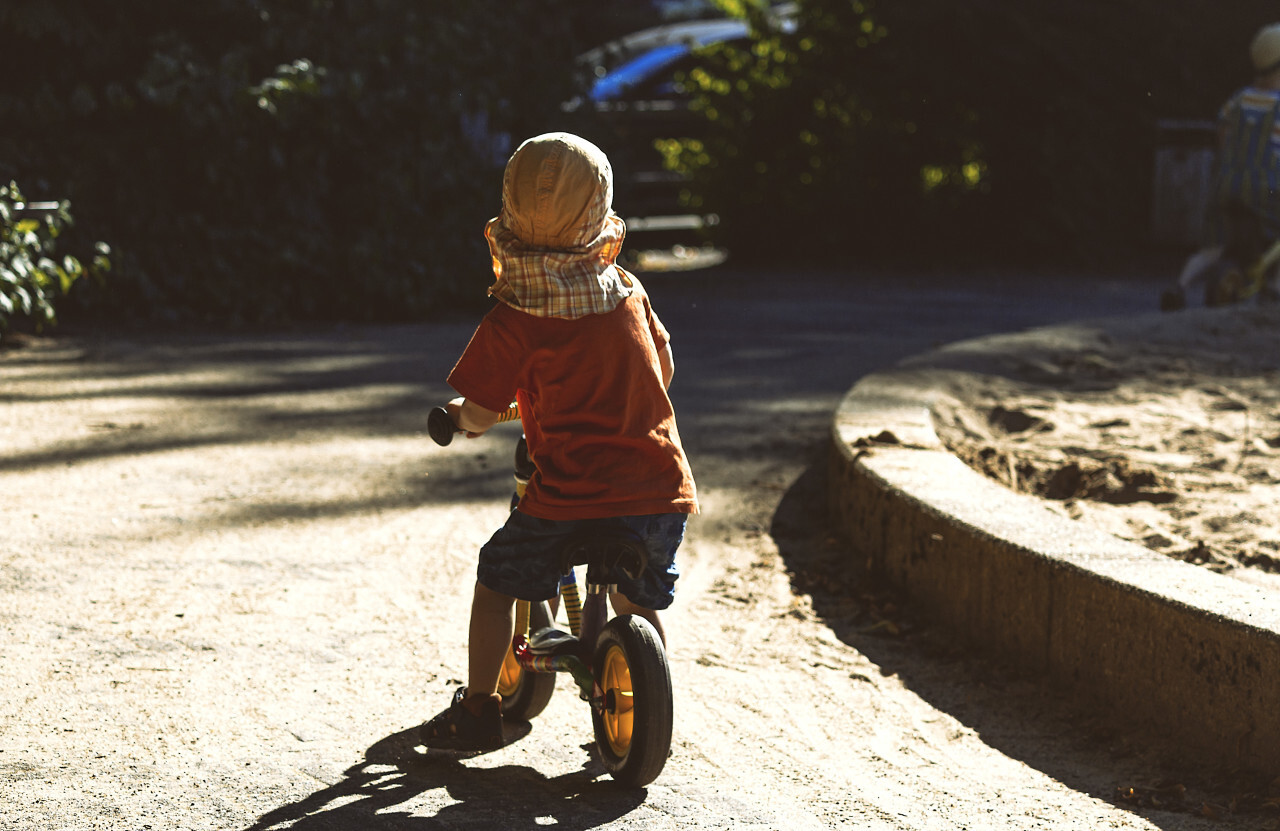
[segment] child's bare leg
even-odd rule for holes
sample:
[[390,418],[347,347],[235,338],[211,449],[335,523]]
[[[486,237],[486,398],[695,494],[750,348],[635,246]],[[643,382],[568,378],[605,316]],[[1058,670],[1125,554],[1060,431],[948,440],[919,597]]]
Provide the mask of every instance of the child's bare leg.
[[468,698],[496,695],[502,664],[512,640],[514,628],[514,598],[491,590],[477,582],[472,604],[469,633]]
[[629,614],[637,615],[647,620],[653,625],[665,647],[666,643],[665,630],[662,625],[658,611],[642,607],[635,604],[619,592],[612,592],[610,596],[610,602],[616,614],[620,615]]

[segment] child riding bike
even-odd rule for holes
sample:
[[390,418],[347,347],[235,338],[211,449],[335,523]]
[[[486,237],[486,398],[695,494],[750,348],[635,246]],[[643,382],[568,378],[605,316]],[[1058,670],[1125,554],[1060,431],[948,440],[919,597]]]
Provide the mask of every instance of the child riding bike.
[[1251,42],[1249,51],[1255,74],[1252,82],[1239,90],[1223,105],[1218,117],[1219,151],[1216,175],[1216,193],[1211,215],[1211,233],[1220,245],[1235,229],[1229,226],[1247,216],[1262,238],[1273,240],[1280,236],[1280,82],[1280,23],[1263,27]]
[[1206,305],[1225,305],[1256,294],[1261,302],[1276,300],[1274,265],[1280,260],[1280,249],[1268,251],[1280,238],[1280,24],[1271,24],[1258,31],[1248,49],[1255,73],[1253,81],[1233,94],[1221,108],[1218,119],[1218,151],[1214,172],[1214,189],[1206,215],[1206,247],[1191,257],[1180,275],[1177,288],[1165,294],[1160,305],[1168,311],[1184,307],[1187,289],[1194,283],[1204,282]]
[[488,750],[503,744],[499,673],[513,637],[515,600],[543,601],[557,596],[561,572],[559,555],[566,542],[581,532],[615,528],[642,539],[648,553],[648,566],[637,579],[619,573],[611,603],[617,613],[642,615],[663,635],[659,612],[671,604],[678,572],[674,560],[688,515],[697,511],[696,489],[667,392],[674,369],[669,337],[638,280],[616,264],[626,230],[622,220],[612,213],[613,174],[606,155],[592,143],[568,133],[550,133],[526,140],[513,154],[504,171],[502,211],[485,226],[496,279],[488,293],[498,301],[480,324],[447,381],[461,395],[446,406],[455,424],[473,438],[486,432],[513,400],[518,402],[529,454],[537,470],[506,522],[480,550],[469,632],[468,684],[456,690],[449,707],[421,727],[420,735],[426,746],[459,750]]

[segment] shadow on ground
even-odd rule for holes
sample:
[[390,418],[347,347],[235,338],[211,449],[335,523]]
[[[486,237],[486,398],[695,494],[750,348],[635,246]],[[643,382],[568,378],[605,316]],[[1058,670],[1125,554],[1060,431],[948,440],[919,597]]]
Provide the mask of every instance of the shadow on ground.
[[958,646],[928,623],[928,610],[912,606],[909,596],[866,573],[863,560],[836,536],[826,514],[826,444],[812,450],[812,463],[784,494],[769,528],[782,556],[795,591],[811,596],[814,610],[840,639],[874,661],[883,676],[897,676],[907,688],[940,712],[948,714],[990,746],[1081,793],[1130,809],[1158,827],[1181,827],[1187,814],[1231,822],[1231,828],[1275,828],[1276,809],[1267,803],[1271,783],[1240,771],[1205,768],[1178,756],[1176,748],[1156,746],[1125,728],[1125,714],[1096,711],[1046,680]]
[[[385,737],[367,750],[363,761],[345,771],[342,780],[305,798],[265,814],[245,831],[269,831],[278,827],[298,831],[419,831],[454,827],[500,828],[512,831],[550,827],[581,831],[605,825],[630,813],[643,803],[647,791],[622,787],[605,777],[604,768],[594,761],[582,770],[550,779],[525,766],[473,767],[456,754],[428,752],[417,745],[417,727]],[[410,803],[435,791],[443,791],[450,803],[434,813],[422,813]],[[529,732],[528,724],[511,741]]]

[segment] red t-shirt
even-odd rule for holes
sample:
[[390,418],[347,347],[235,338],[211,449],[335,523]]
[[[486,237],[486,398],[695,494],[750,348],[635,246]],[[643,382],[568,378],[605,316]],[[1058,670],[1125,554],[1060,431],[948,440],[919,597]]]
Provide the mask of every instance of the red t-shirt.
[[658,353],[670,338],[651,308],[647,296],[637,284],[631,296],[610,312],[570,320],[530,315],[499,303],[485,316],[447,381],[458,393],[485,409],[501,412],[513,399],[518,401],[529,451],[537,469],[519,506],[521,512],[544,519],[565,520],[675,512],[692,513],[698,509],[694,481],[678,435],[674,413],[662,381]]

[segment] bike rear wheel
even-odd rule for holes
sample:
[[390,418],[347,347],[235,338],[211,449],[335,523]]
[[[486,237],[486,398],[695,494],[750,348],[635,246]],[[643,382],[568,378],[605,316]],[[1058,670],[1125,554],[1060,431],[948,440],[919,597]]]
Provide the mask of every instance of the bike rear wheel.
[[[502,698],[501,712],[505,718],[521,721],[529,721],[543,712],[553,695],[556,683],[556,673],[527,672],[516,660],[512,650],[508,649],[499,677],[498,691]],[[530,604],[529,630],[535,632],[553,624],[548,604],[543,601]]]
[[593,664],[595,679],[604,696],[603,707],[593,708],[593,724],[597,747],[605,767],[616,781],[640,788],[649,784],[661,773],[670,752],[673,717],[673,706],[670,670],[660,637],[648,620],[632,615],[623,615],[609,621],[598,638]]
[[1204,302],[1206,307],[1219,307],[1235,304],[1244,298],[1247,286],[1247,279],[1243,269],[1231,260],[1224,258],[1216,263],[1207,270],[1205,281],[1205,291]]

